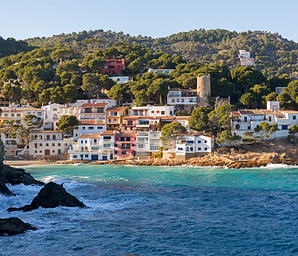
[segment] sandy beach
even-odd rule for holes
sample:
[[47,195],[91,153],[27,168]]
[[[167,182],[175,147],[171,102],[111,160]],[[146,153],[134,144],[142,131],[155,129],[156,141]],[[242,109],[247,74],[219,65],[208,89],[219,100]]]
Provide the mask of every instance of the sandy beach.
[[37,165],[37,166],[41,165],[45,165],[56,164],[56,162],[50,161],[45,161],[29,160],[6,160],[5,159],[4,164],[9,165],[13,167],[19,167],[28,166]]

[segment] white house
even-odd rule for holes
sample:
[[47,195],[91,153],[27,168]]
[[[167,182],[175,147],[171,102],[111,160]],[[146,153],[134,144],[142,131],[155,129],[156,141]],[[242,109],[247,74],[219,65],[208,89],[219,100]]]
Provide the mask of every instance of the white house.
[[106,130],[106,125],[103,123],[97,121],[99,120],[79,120],[79,124],[76,128],[75,126],[73,133],[74,137],[74,141],[77,141],[80,135],[92,134],[94,133],[99,134]]
[[78,142],[72,144],[72,147],[68,151],[70,156],[70,160],[94,160],[92,161],[99,160],[112,160],[114,157],[114,141],[115,131],[105,131],[100,134],[87,134],[79,136]]
[[157,72],[158,73],[162,73],[166,75],[170,75],[168,74],[170,73],[175,69],[156,69],[150,68],[149,67],[148,72],[153,72],[153,73]]
[[169,90],[167,97],[167,105],[170,106],[174,106],[175,110],[184,110],[190,113],[193,109],[197,107],[198,103],[198,98],[199,100],[198,94],[196,89],[184,89],[174,88]]
[[130,109],[129,112],[129,116],[148,116],[152,117],[161,116],[173,116],[174,112],[174,107],[172,106],[156,106],[146,105],[148,106],[143,106],[139,107],[135,106]]
[[253,132],[256,127],[262,122],[267,122],[271,125],[277,123],[279,130],[274,133],[271,137],[273,138],[284,137],[288,137],[288,131],[289,127],[293,125],[293,124],[298,125],[298,111],[292,110],[279,110],[279,101],[271,101],[267,103],[267,109],[247,109],[235,111],[231,111],[232,123],[232,131],[233,133],[242,137],[247,132]]
[[129,76],[111,76],[113,77],[108,77],[113,80],[118,84],[119,83],[124,83],[124,84],[131,81]]
[[137,132],[136,141],[136,145],[137,157],[140,158],[149,157],[158,152],[159,151],[159,147],[163,146],[162,145],[160,138],[161,136],[161,132],[159,131],[139,131]]
[[201,135],[185,135],[178,138],[177,137],[176,144],[176,159],[186,159],[194,157],[196,157],[208,154],[214,149],[214,138],[209,136]]
[[29,151],[29,155],[32,156],[42,156],[59,155],[67,151],[70,147],[73,142],[73,138],[63,138],[62,134],[64,134],[60,131],[56,130],[52,131],[42,130],[33,130],[30,132]]
[[77,100],[78,107],[79,107],[84,104],[87,103],[108,103],[108,108],[116,107],[116,102],[111,98],[95,98],[97,99],[83,100]]

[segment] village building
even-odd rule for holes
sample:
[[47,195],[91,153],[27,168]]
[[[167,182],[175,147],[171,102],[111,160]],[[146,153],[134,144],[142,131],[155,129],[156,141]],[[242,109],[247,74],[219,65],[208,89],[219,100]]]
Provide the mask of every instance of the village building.
[[122,70],[126,69],[125,68],[125,59],[106,59],[106,62],[103,68],[101,68],[101,73],[104,74],[111,75],[115,74],[120,75],[122,74]]
[[262,122],[266,122],[272,125],[277,123],[279,130],[274,133],[272,137],[276,138],[283,137],[288,137],[288,131],[289,127],[293,125],[293,124],[298,125],[298,111],[292,110],[279,110],[279,101],[268,101],[267,104],[267,109],[241,109],[237,111],[231,111],[232,123],[232,132],[236,135],[243,137],[246,132],[254,132],[254,129]]
[[71,147],[68,151],[70,156],[70,160],[87,160],[92,161],[101,160],[105,161],[108,160],[112,160],[114,157],[114,143],[115,131],[105,131],[100,134],[87,134],[79,136],[78,142],[73,143]]
[[106,124],[100,122],[99,124],[97,119],[95,120],[77,120],[79,121],[79,125],[76,127],[75,127],[73,131],[74,141],[77,141],[80,135],[93,134],[93,133],[100,134],[104,131],[106,130]]
[[136,133],[132,132],[125,132],[121,133],[116,133],[115,138],[115,158],[118,159],[125,159],[134,158],[136,155]]
[[58,130],[49,131],[47,130],[33,130],[30,132],[29,151],[29,156],[34,157],[48,156],[55,155],[59,155],[65,152],[70,148],[72,143],[73,143],[73,139],[72,137],[64,138],[62,132]]
[[145,132],[143,131],[139,131],[137,132],[136,141],[136,146],[137,156],[139,160],[148,158],[157,153],[162,145],[162,143],[160,139],[161,135],[161,131],[149,131]]
[[82,104],[87,103],[108,103],[108,108],[111,108],[116,107],[116,101],[111,98],[106,97],[106,98],[87,99],[83,100],[77,100],[77,105],[79,108]]
[[174,114],[174,106],[154,106],[148,105],[146,106],[140,106],[142,107],[133,106],[129,111],[129,116],[149,116],[153,117],[162,116],[173,116]]
[[128,82],[132,82],[132,81],[129,76],[110,76],[109,78],[116,82],[117,84],[121,83],[125,83],[124,84]]
[[156,69],[150,68],[149,67],[148,72],[151,72],[156,73],[154,72],[161,73],[166,75],[170,75],[168,74],[170,73],[175,69]]
[[208,100],[208,96],[212,95],[211,94],[211,91],[210,76],[208,75],[197,76],[197,88],[195,89],[185,89],[175,88],[169,89],[169,91],[167,97],[167,105],[172,106],[174,106],[176,111],[181,110],[183,110],[190,114],[196,107],[204,106],[205,107],[209,106]]
[[83,103],[80,107],[80,120],[96,120],[98,124],[105,124],[105,120],[106,110],[108,107],[108,103]]
[[179,160],[183,160],[191,158],[196,157],[202,156],[208,154],[213,151],[214,147],[214,138],[209,136],[203,135],[199,135],[195,134],[197,135],[189,135],[179,136],[176,141],[175,150],[175,158]]
[[122,118],[125,114],[125,107],[120,107],[116,108],[112,108],[106,109],[106,124],[107,130],[119,130],[120,132],[120,127],[122,119]]

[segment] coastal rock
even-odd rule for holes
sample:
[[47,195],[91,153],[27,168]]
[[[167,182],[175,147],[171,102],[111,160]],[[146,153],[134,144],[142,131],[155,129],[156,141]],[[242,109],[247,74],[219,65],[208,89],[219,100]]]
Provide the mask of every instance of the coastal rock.
[[5,182],[6,184],[5,175],[3,171],[1,163],[0,165],[0,193],[8,196],[13,196],[14,194],[6,187]]
[[44,185],[44,183],[36,180],[28,173],[26,173],[24,169],[10,167],[9,165],[4,165],[4,170],[5,182],[10,184],[15,185],[23,183],[25,185],[33,185],[31,184],[40,185]]
[[23,211],[30,211],[36,209],[40,207],[47,208],[54,208],[59,206],[76,207],[80,207],[82,208],[87,207],[75,197],[67,192],[66,191],[63,187],[63,185],[59,185],[55,183],[51,182],[50,182],[43,187],[39,193],[33,200],[30,205],[26,205],[22,207],[18,208],[9,208],[8,210],[9,212],[14,211],[22,210]]
[[0,219],[0,236],[9,235],[14,235],[23,233],[29,230],[36,230],[38,229],[34,227],[27,223],[25,223],[21,220],[17,218],[7,218],[3,219]]

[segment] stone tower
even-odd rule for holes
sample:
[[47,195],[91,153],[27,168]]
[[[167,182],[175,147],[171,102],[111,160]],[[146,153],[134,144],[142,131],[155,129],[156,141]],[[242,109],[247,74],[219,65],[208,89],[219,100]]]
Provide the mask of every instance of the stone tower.
[[212,94],[211,93],[210,76],[208,75],[197,76],[197,93],[199,97],[199,100],[198,105],[201,106],[206,106],[208,105],[207,96]]

